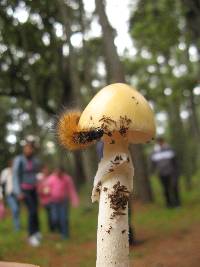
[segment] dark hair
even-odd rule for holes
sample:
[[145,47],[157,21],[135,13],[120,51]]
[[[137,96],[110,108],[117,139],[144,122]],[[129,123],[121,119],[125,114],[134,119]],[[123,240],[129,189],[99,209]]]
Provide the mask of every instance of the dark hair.
[[65,172],[65,169],[63,165],[58,165],[56,168],[57,170],[63,173]]
[[29,146],[33,148],[34,150],[35,146],[35,143],[32,141],[26,141],[24,145],[24,147],[27,146]]

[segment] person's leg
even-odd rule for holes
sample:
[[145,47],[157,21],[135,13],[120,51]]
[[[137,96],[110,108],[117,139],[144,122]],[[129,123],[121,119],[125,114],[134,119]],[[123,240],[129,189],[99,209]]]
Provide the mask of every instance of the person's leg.
[[52,219],[51,208],[51,204],[47,204],[45,207],[46,212],[47,216],[47,220],[48,226],[49,231],[53,232],[55,229]]
[[24,200],[28,211],[28,231],[30,236],[38,232],[39,228],[38,222],[37,205],[37,196],[35,190],[24,190],[25,198]]
[[31,223],[32,225],[31,219],[32,203],[30,193],[28,190],[24,190],[23,192],[24,196],[24,202],[27,209],[28,217],[28,231],[30,237],[32,234],[32,228]]
[[170,194],[170,180],[168,176],[160,176],[160,180],[163,188],[163,191],[167,207],[171,207],[172,206]]
[[179,188],[179,178],[177,177],[173,177],[172,186],[173,202],[174,207],[177,207],[181,205],[180,201]]
[[11,194],[12,195],[7,196],[7,202],[12,212],[14,226],[17,231],[20,229],[20,220],[19,216],[20,210],[19,203],[15,196]]
[[6,205],[6,183],[2,183],[1,185],[2,189],[3,200],[5,205]]
[[38,191],[34,190],[32,192],[32,202],[33,206],[32,221],[33,229],[34,233],[36,233],[40,231],[39,226],[38,208],[38,203],[37,192]]
[[69,237],[69,212],[68,203],[66,200],[64,201],[59,204],[59,222],[61,234],[64,239],[70,238]]
[[54,227],[54,230],[58,230],[59,226],[58,223],[59,225],[58,212],[58,204],[56,203],[51,203],[50,210],[51,217],[51,221]]

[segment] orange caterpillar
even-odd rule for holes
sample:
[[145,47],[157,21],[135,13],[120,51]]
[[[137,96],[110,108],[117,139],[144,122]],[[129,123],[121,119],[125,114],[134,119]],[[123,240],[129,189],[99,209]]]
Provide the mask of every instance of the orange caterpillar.
[[82,149],[88,146],[89,145],[94,143],[94,141],[102,137],[104,132],[100,129],[92,129],[84,131],[79,129],[78,123],[80,118],[81,112],[77,111],[70,111],[63,113],[59,118],[56,126],[56,130],[58,138],[59,141],[61,145],[70,150]]

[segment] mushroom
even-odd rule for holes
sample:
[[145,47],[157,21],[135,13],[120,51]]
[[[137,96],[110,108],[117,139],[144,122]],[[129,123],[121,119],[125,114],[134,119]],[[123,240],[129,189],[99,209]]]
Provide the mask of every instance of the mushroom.
[[[133,189],[133,180],[134,170],[129,149],[129,144],[145,143],[151,141],[155,134],[155,124],[153,112],[145,98],[137,91],[128,85],[121,83],[116,83],[105,87],[97,93],[81,114],[76,112],[63,113],[58,121],[57,128],[58,137],[61,143],[66,147],[70,149],[84,148],[101,138],[104,144],[104,148],[103,157],[99,163],[97,172],[94,180],[94,184],[92,194],[92,202],[99,201],[98,229],[97,230],[97,254],[96,267],[113,267],[111,266],[125,267],[129,266],[128,221],[128,203],[129,195]],[[73,123],[77,126],[70,127]]]

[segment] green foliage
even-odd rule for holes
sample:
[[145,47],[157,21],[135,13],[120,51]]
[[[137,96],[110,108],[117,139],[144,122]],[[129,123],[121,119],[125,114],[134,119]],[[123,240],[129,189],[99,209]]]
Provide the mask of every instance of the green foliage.
[[146,0],[142,0],[138,2],[137,10],[134,13],[130,20],[130,32],[137,45],[141,47],[147,47],[152,53],[157,54],[161,53],[168,56],[170,47],[178,44],[178,40],[180,35],[178,16],[177,5],[176,1],[170,0],[150,1]]

